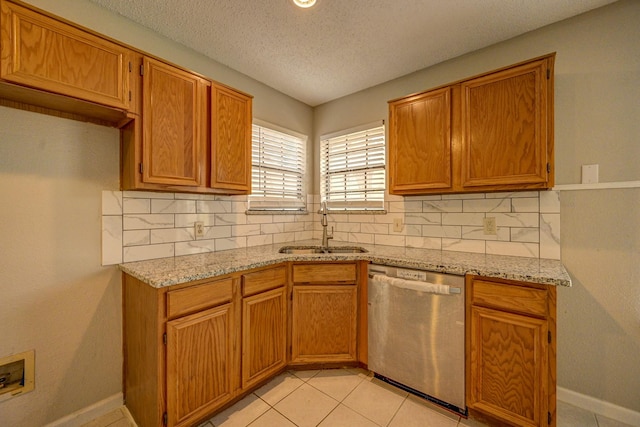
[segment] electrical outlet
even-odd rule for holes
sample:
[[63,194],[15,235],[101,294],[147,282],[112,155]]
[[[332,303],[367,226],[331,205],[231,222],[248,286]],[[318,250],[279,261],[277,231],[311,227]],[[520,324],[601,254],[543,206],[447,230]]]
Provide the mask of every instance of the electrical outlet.
[[201,221],[197,221],[194,223],[195,233],[195,237],[203,237],[205,233],[204,228],[204,223]]
[[403,228],[403,222],[402,218],[394,218],[393,225],[393,231],[396,232],[402,232]]
[[487,217],[483,219],[483,231],[485,235],[497,235],[497,230],[496,221],[495,217]]

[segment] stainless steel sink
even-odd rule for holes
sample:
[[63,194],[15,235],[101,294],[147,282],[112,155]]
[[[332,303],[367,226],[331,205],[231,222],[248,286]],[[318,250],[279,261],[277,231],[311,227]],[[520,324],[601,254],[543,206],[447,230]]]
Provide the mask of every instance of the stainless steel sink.
[[279,249],[279,253],[292,254],[341,254],[364,253],[368,252],[367,250],[361,247],[353,246],[331,246],[327,248],[324,248],[320,246],[284,246]]

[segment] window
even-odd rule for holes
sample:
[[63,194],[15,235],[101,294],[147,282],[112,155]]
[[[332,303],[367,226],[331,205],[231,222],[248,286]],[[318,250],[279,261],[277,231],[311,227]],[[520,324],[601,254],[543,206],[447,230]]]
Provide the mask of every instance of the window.
[[321,199],[326,202],[329,209],[338,210],[384,210],[385,176],[385,134],[384,121],[371,124],[321,137]]
[[254,211],[259,210],[297,210],[302,211],[306,209],[306,199],[303,180],[305,170],[305,153],[306,137],[281,129],[275,130],[276,126],[259,123],[252,126],[252,193],[249,197],[249,209]]

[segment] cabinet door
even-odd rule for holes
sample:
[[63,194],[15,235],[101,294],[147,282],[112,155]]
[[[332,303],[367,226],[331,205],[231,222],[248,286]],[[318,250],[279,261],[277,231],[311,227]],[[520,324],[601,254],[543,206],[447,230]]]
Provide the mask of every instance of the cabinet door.
[[235,193],[251,193],[251,143],[252,99],[248,96],[219,85],[212,85],[211,120],[211,188],[231,190]]
[[276,289],[251,296],[243,298],[243,335],[242,358],[242,388],[246,389],[274,374],[286,365],[286,332],[287,324],[286,287]]
[[466,81],[461,84],[462,100],[462,187],[488,186],[498,190],[515,184],[520,188],[545,188],[553,185],[547,171],[552,169],[553,151],[551,121],[552,114],[551,89],[551,59],[544,59]]
[[206,162],[206,154],[205,145],[207,136],[206,125],[207,102],[206,95],[206,81],[194,75],[150,58],[145,58],[143,70],[143,164],[141,165],[144,182],[171,185],[194,186],[204,185],[203,175]]
[[357,337],[357,286],[353,285],[345,286],[293,286],[292,332],[292,363],[335,362],[357,361],[356,349]]
[[449,189],[452,185],[451,126],[451,88],[447,87],[390,103],[389,154],[389,172],[390,192],[402,194],[423,193],[427,190]]
[[471,306],[470,357],[470,372],[468,372],[468,407],[508,422],[517,426],[546,426],[548,421],[548,384],[547,380],[548,368],[548,346],[547,342],[548,326],[547,320],[475,306]]
[[127,109],[129,105],[129,50],[121,46],[17,5],[3,1],[1,17],[1,55],[0,78],[13,83],[64,95],[113,107]]
[[228,304],[205,311],[167,322],[167,412],[168,426],[188,425],[229,401],[233,396],[233,376],[235,372],[233,352],[234,333],[233,304]]

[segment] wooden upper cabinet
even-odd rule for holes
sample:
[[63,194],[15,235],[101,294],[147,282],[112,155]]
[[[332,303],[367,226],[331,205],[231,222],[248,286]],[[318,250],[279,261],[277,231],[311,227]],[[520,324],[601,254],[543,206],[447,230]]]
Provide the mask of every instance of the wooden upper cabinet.
[[251,190],[251,144],[252,98],[235,90],[213,83],[211,93],[211,188],[229,190],[234,193],[248,194]]
[[530,63],[478,78],[466,81],[461,84],[462,100],[462,157],[463,187],[513,185],[535,188],[546,187],[549,180],[547,169],[551,167],[551,152],[548,142],[551,137],[549,133],[549,95],[548,81],[551,77],[549,59],[542,59]]
[[554,181],[553,136],[553,68],[555,53],[426,92],[389,101],[389,191],[393,194],[426,194],[507,191],[552,188]]
[[207,81],[190,73],[145,56],[143,70],[143,103],[142,120],[143,124],[142,153],[142,180],[146,183],[189,186],[201,186],[205,184],[204,176],[207,132],[206,123],[207,101]]
[[1,2],[1,48],[0,77],[3,81],[121,109],[129,109],[129,59],[131,52],[126,48],[36,12],[6,1]]
[[390,103],[389,112],[390,116],[389,147],[388,153],[389,159],[390,189],[391,193],[427,189],[448,189],[452,186],[451,151],[451,88],[447,87]]

